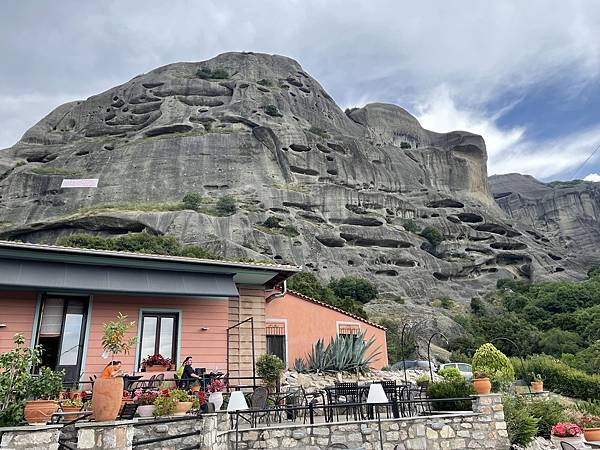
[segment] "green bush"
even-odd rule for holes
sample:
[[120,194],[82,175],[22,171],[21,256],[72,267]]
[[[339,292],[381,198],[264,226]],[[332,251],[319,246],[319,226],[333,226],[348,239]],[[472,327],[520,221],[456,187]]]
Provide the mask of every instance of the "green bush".
[[47,367],[42,367],[39,372],[38,376],[32,378],[29,383],[28,390],[29,395],[36,400],[58,400],[62,387],[62,378],[64,375],[64,371],[54,371]]
[[324,302],[365,319],[369,318],[362,305],[350,297],[346,297],[342,298],[338,297],[330,287],[322,285],[315,275],[309,272],[303,272],[295,275],[289,279],[288,285],[289,289]]
[[[401,331],[405,323],[396,319],[385,317],[378,321],[380,325],[384,326],[387,330],[386,335],[386,339],[388,354],[388,358],[391,364],[402,360],[403,352],[402,353]],[[405,328],[404,345],[404,359],[413,359],[417,357],[417,344],[420,332],[420,329],[417,324],[410,324]]]
[[285,368],[285,364],[281,359],[274,355],[270,354],[262,354],[258,359],[256,363],[256,368],[258,376],[264,379],[269,385],[273,386],[280,378]]
[[200,206],[202,202],[202,198],[200,194],[195,192],[186,193],[182,200],[183,204],[186,209],[197,210]]
[[559,422],[563,422],[566,420],[565,407],[562,403],[556,400],[543,400],[541,401],[536,401],[526,404],[526,409],[529,413],[532,416],[538,420],[538,435],[542,436],[546,438],[550,438],[551,430],[552,426]]
[[536,437],[539,431],[538,424],[539,420],[531,415],[527,407],[526,403],[522,398],[513,396],[504,396],[502,400],[504,411],[505,420],[511,444],[516,444],[524,447]]
[[449,359],[453,362],[471,364],[472,360],[472,358],[464,353],[458,352],[453,351],[450,355]]
[[226,70],[219,68],[214,70],[214,71],[206,67],[202,67],[196,72],[196,76],[202,79],[225,79],[229,78],[229,74]]
[[265,113],[273,117],[276,117],[281,116],[281,115],[276,105],[268,105],[264,107],[264,109]]
[[224,215],[231,215],[236,213],[237,209],[237,204],[235,199],[231,196],[225,196],[219,198],[217,202],[216,207],[218,213]]
[[452,368],[448,368],[442,369],[438,371],[438,373],[444,380],[449,382],[452,381],[460,381],[465,379],[464,377],[457,368]]
[[148,233],[129,233],[126,235],[115,237],[105,237],[86,234],[75,234],[58,239],[57,244],[63,246],[105,250],[120,251],[166,255],[191,257],[207,259],[220,259],[202,247],[191,245],[182,245],[174,236],[159,236]]
[[[458,398],[468,397],[476,393],[471,382],[467,381],[458,373],[459,378],[454,376],[441,382],[430,383],[427,390],[429,397],[433,399]],[[434,409],[441,411],[472,411],[472,401],[468,400],[461,400],[463,401],[431,402]],[[455,370],[457,373],[458,369],[445,369],[449,371]]]
[[569,397],[585,400],[600,398],[600,375],[589,375],[584,372],[571,367],[560,361],[549,356],[540,355],[526,358],[522,364],[516,365],[518,378],[526,379],[533,373],[540,374],[544,381],[544,387],[553,392]]
[[366,303],[378,297],[378,291],[375,285],[365,279],[352,276],[348,276],[337,279],[332,279],[329,284],[329,286],[337,296],[342,298],[349,297],[361,303]]
[[280,219],[276,217],[272,216],[270,216],[264,221],[262,225],[268,228],[280,228]]
[[491,343],[486,343],[478,348],[473,357],[472,367],[473,371],[480,371],[487,372],[495,390],[504,389],[514,382],[515,378],[515,372],[512,364],[508,357],[500,351]]
[[440,243],[444,241],[444,236],[440,230],[436,228],[431,226],[427,226],[421,231],[420,235],[426,239],[427,239],[430,244],[435,249]]
[[412,219],[405,219],[402,224],[405,230],[412,233],[419,233],[421,229],[420,228],[418,224]]
[[163,396],[161,395],[155,399],[154,403],[155,407],[153,414],[156,417],[172,415],[175,412],[177,400],[175,398],[168,396]]

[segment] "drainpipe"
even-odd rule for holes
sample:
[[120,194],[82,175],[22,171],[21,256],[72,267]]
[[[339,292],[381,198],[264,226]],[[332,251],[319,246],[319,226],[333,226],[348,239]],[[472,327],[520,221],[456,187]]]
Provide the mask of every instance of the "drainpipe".
[[274,299],[284,297],[287,292],[287,280],[284,280],[283,283],[283,288],[281,292],[276,292],[267,297],[265,300],[267,302]]

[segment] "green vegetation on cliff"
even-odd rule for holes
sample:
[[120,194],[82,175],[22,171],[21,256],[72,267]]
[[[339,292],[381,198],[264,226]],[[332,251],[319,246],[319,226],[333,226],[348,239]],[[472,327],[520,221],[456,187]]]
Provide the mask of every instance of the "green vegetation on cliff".
[[451,342],[451,349],[471,355],[478,346],[499,337],[505,337],[515,342],[519,348],[507,341],[499,340],[494,343],[505,353],[514,356],[545,354],[560,359],[569,366],[592,374],[600,372],[600,274],[598,270],[589,270],[589,279],[579,282],[547,282],[534,284],[508,280],[500,280],[497,284],[497,290],[487,298],[487,302],[471,301],[471,313],[457,317],[458,322],[463,326],[468,334]]
[[324,285],[311,273],[307,272],[303,272],[293,276],[288,283],[289,289],[296,291],[302,294],[324,302],[366,319],[368,316],[361,303],[377,297],[377,289],[369,281],[355,277],[343,277],[339,279],[332,279],[328,285]]

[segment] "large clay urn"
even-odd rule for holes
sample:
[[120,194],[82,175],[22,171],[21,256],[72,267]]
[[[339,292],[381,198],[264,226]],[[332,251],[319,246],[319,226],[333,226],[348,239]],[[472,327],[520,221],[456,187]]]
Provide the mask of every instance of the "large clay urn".
[[475,378],[472,380],[474,388],[478,395],[486,395],[491,393],[491,383],[489,379],[490,378],[481,378],[475,379]]
[[100,378],[95,381],[93,387],[93,393],[91,407],[94,419],[99,422],[108,421],[114,421],[117,417],[120,411],[123,394],[124,383],[121,377],[105,379]]

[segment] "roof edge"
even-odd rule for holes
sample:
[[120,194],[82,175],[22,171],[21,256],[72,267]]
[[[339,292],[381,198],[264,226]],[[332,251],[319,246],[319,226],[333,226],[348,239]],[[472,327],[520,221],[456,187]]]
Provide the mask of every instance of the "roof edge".
[[324,302],[311,297],[305,295],[293,290],[288,290],[285,294],[290,294],[295,296],[301,299],[308,301],[346,315],[362,322],[383,330],[386,332],[387,328],[381,325],[363,318],[339,308]]

